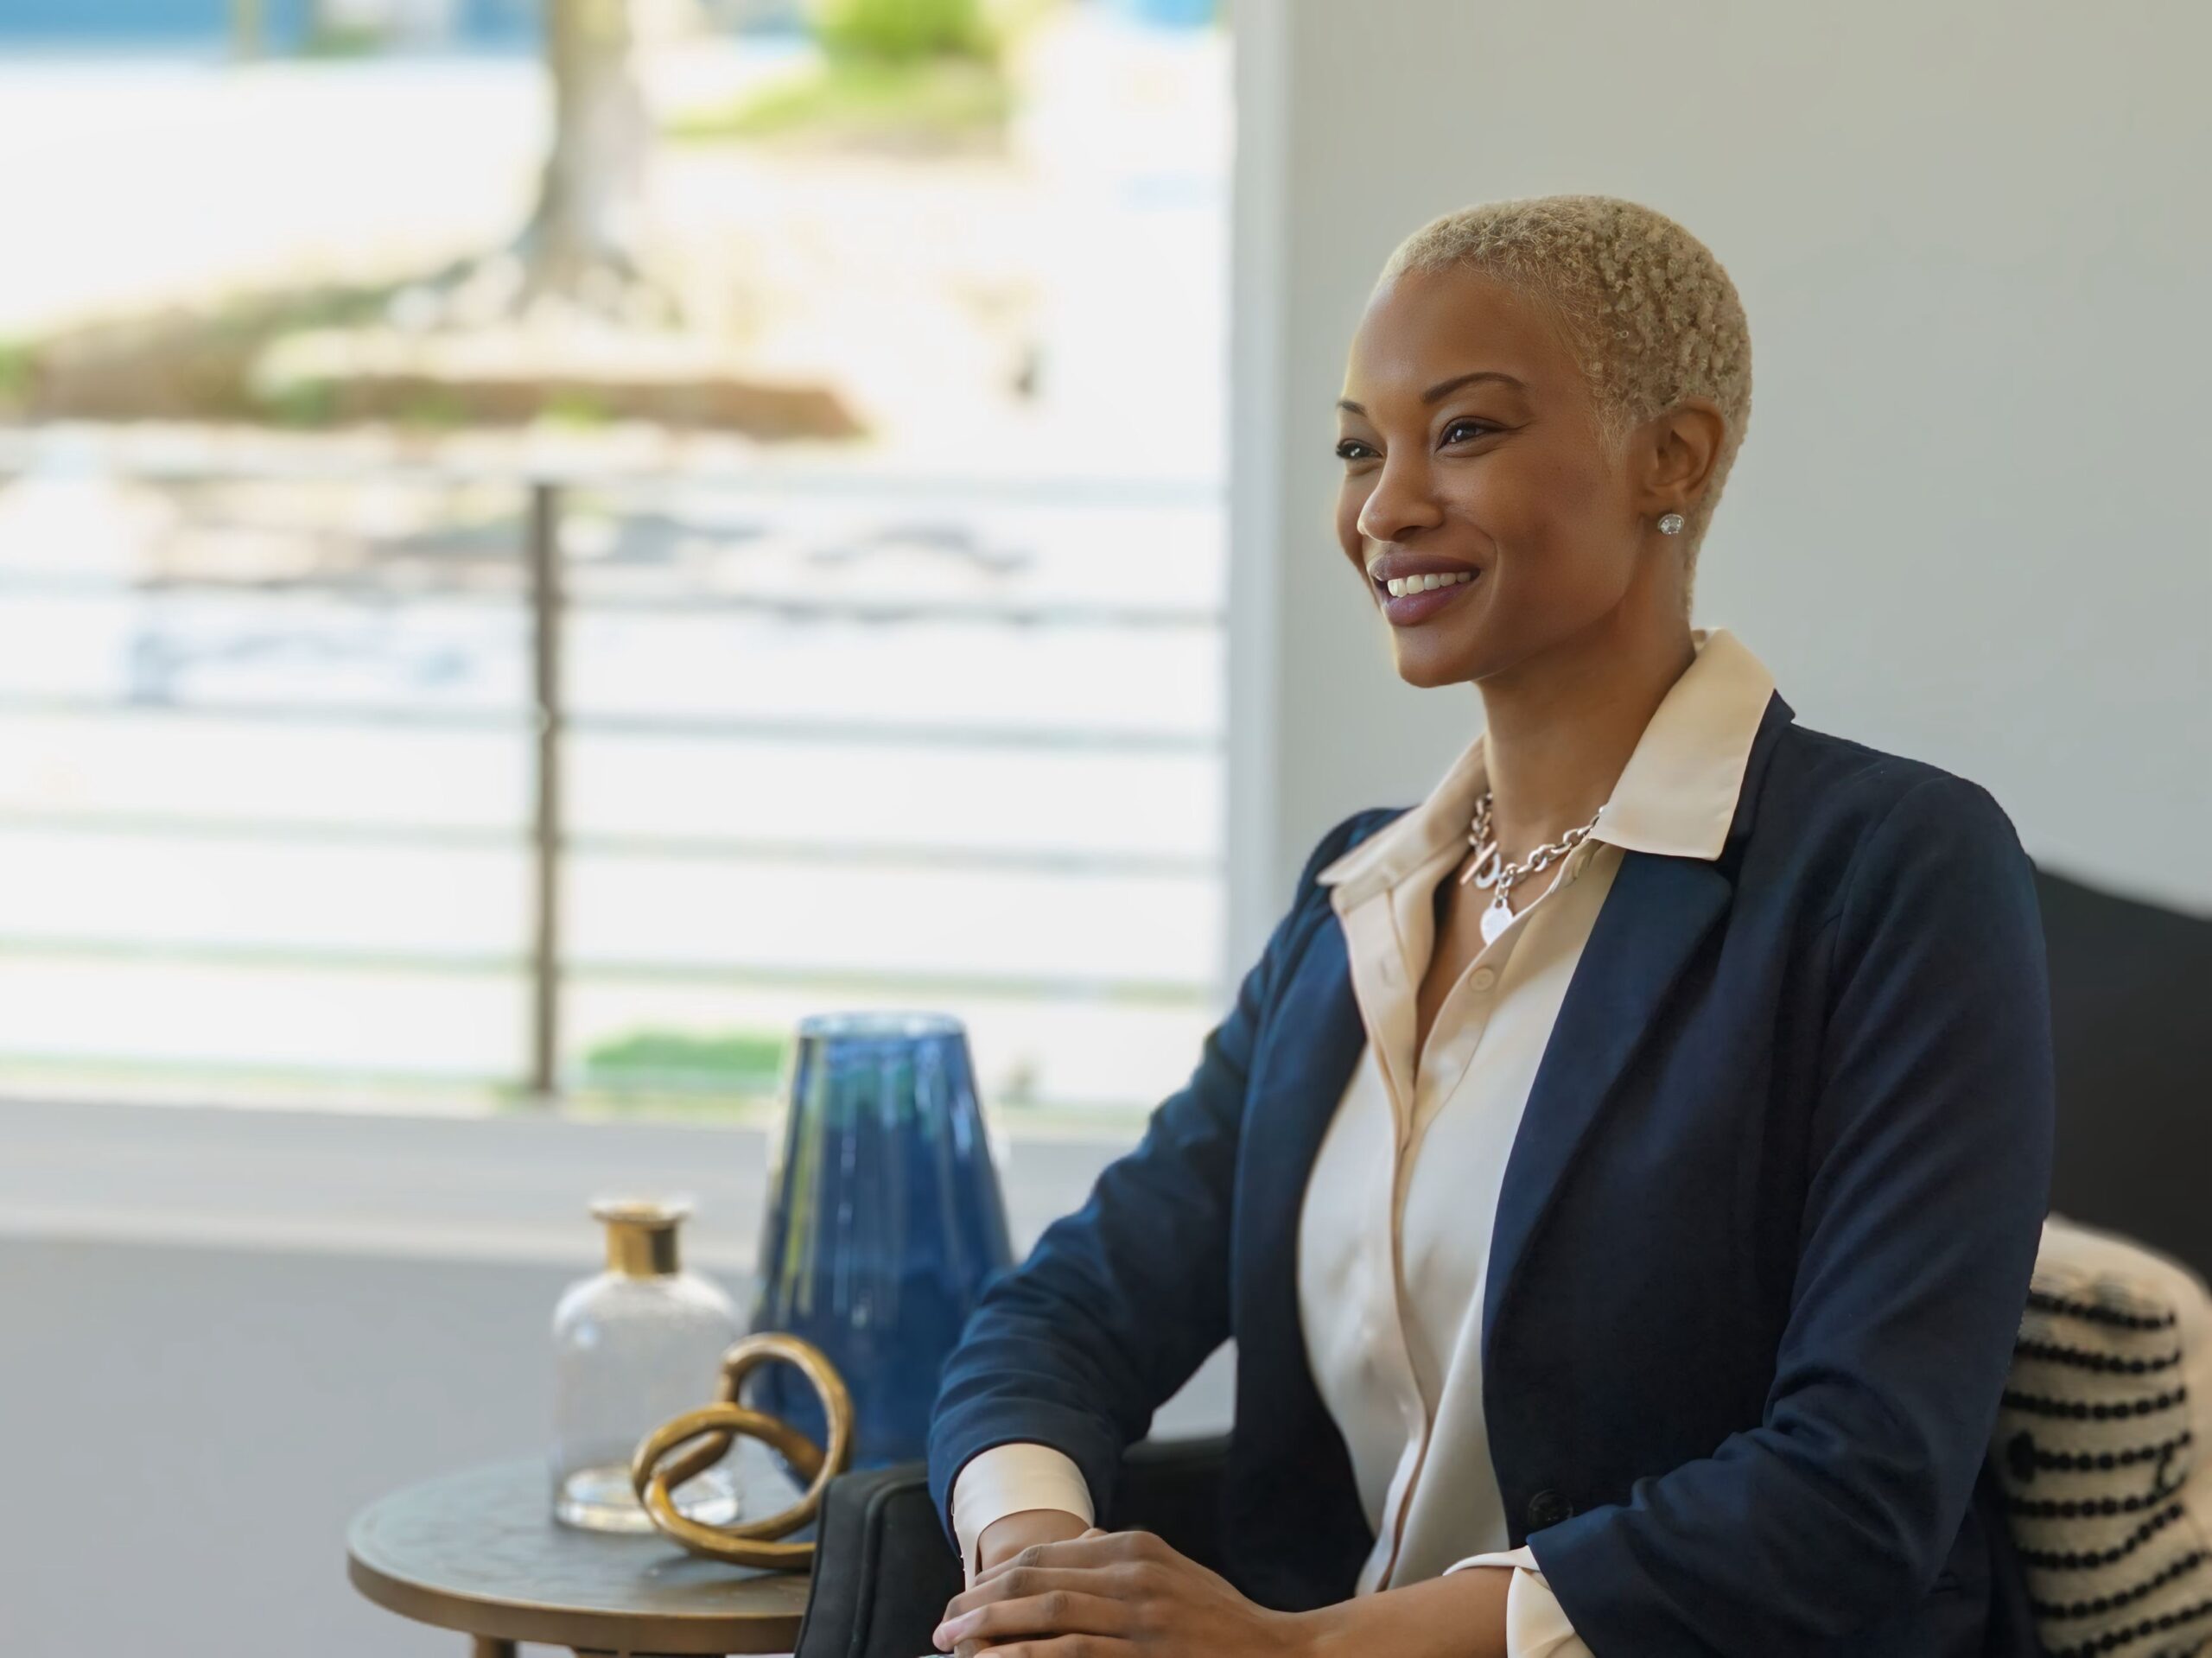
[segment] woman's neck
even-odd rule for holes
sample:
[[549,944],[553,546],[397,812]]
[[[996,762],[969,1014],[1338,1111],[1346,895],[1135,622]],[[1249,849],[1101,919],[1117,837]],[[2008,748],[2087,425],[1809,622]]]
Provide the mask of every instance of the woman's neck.
[[1478,682],[1486,715],[1485,756],[1493,802],[1492,834],[1503,856],[1511,861],[1589,822],[1611,794],[1655,711],[1696,656],[1687,621],[1677,629],[1596,630],[1569,638],[1508,671]]

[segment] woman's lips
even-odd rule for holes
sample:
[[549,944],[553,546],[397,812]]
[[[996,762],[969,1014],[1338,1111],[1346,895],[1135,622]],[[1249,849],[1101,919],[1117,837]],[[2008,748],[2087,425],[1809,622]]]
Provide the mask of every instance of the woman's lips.
[[1385,618],[1395,626],[1417,626],[1480,585],[1482,575],[1478,571],[1473,580],[1421,592],[1393,597],[1383,594],[1382,607]]

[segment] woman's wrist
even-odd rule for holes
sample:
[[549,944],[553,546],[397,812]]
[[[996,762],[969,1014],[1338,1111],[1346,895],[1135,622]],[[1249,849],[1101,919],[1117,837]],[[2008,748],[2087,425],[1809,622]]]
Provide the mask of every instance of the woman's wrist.
[[[1371,1595],[1292,1615],[1293,1622],[1293,1650],[1301,1658],[1364,1658],[1364,1655],[1388,1649],[1396,1655],[1398,1650],[1389,1644],[1391,1636],[1404,1632],[1391,1627],[1395,1623],[1381,1597]],[[1376,1616],[1379,1611],[1384,1615],[1379,1623]]]
[[1460,1572],[1408,1586],[1292,1615],[1290,1648],[1302,1658],[1362,1658],[1381,1651],[1408,1658],[1505,1658],[1505,1598],[1512,1574],[1509,1569],[1485,1567]]
[[977,1572],[988,1572],[1028,1546],[1069,1540],[1082,1535],[1089,1528],[1089,1522],[1077,1515],[1060,1509],[1027,1509],[1004,1515],[984,1528],[976,1540]]
[[1348,1658],[1358,1649],[1357,1635],[1350,1626],[1357,1620],[1348,1616],[1356,1603],[1344,1603],[1286,1616],[1289,1635],[1288,1648],[1300,1658]]

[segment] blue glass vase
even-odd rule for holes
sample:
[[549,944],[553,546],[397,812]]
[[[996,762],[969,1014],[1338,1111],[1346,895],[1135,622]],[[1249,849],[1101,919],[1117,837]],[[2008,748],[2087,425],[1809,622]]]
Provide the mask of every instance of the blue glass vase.
[[[987,1141],[965,1032],[957,1019],[934,1013],[873,1012],[819,1015],[800,1020],[779,1159],[771,1176],[752,1329],[793,1333],[819,1346],[842,1374],[855,1404],[855,1467],[875,1467],[921,1457],[941,1369],[988,1277],[1011,1265],[1004,1201]],[[747,1401],[785,1419],[821,1443],[826,1428],[811,1388],[786,1366],[770,1366],[748,1383]]]

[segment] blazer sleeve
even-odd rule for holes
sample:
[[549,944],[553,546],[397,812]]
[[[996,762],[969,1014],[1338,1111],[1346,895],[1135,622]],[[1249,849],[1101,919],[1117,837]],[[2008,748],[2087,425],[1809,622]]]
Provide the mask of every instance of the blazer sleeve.
[[1766,1658],[1868,1628],[1916,1605],[1931,1589],[1961,1523],[1994,1427],[2049,1197],[2056,1110],[2045,956],[2032,867],[2004,812],[1980,785],[1943,772],[1909,787],[1856,850],[1827,925],[1830,977],[1792,1299],[1760,1426],[1730,1435],[1708,1456],[1632,1483],[1625,1502],[1599,1506],[1529,1534],[1528,1542],[1577,1632],[1602,1658]]
[[1289,911],[1278,923],[1224,1017],[1208,1034],[1190,1080],[1156,1108],[1139,1146],[1101,1172],[1084,1208],[1049,1227],[1023,1264],[987,1286],[943,1372],[929,1432],[929,1483],[949,1539],[955,1537],[950,1497],[962,1466],[987,1449],[1022,1441],[1048,1445],[1067,1455],[1082,1471],[1097,1514],[1108,1514],[1122,1452],[1147,1433],[1154,1413],[1230,1335],[1229,1263],[1233,1186],[1248,1077],[1264,1019],[1323,894],[1315,876],[1351,842],[1363,813],[1332,828],[1308,857]]

